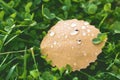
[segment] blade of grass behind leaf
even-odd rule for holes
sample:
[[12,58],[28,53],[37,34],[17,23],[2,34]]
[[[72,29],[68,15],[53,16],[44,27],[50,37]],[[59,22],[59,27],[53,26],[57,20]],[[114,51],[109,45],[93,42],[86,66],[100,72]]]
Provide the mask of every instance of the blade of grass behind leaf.
[[28,56],[27,52],[27,48],[25,48],[24,55],[24,59],[23,66],[24,64],[23,72],[21,78],[24,80],[28,79],[27,78],[27,60]]
[[16,63],[14,66],[12,66],[5,80],[10,80],[11,76],[13,73],[17,65]]
[[0,67],[1,69],[1,67],[4,63],[8,57],[9,55],[8,53],[2,62],[1,61]]
[[12,25],[10,30],[9,30],[5,36],[4,36],[2,45],[0,47],[0,53],[1,51],[3,46],[7,38],[12,31],[15,26],[15,25],[16,24]]
[[40,80],[40,76],[39,73],[40,75],[37,65],[35,58],[34,52],[33,48],[29,49],[31,50],[32,56],[35,66],[37,73],[38,76],[37,76]]
[[91,80],[97,80],[97,79],[86,73],[82,71],[80,71],[80,73],[85,75]]
[[4,64],[0,67],[0,72],[1,72],[8,66],[12,63],[12,61],[16,60],[18,58],[16,57],[14,58],[8,62]]

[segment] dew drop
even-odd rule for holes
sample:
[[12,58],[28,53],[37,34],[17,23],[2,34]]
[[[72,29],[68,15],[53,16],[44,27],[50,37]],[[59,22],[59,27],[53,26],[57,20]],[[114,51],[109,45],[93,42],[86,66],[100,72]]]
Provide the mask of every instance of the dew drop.
[[84,25],[88,25],[89,23],[88,22],[84,22]]
[[83,36],[86,36],[86,34],[87,33],[83,32]]
[[82,54],[85,56],[88,54],[84,53]]
[[73,45],[72,48],[73,49],[74,49]]
[[51,48],[53,48],[53,45],[51,45]]
[[92,30],[88,29],[87,28],[87,32],[90,32]]
[[68,26],[69,24],[65,22],[64,25]]
[[74,35],[78,34],[78,31],[74,31],[69,34]]
[[72,23],[71,26],[72,27],[78,26],[77,25],[76,23]]
[[57,43],[55,40],[53,44],[56,45]]
[[77,43],[80,44],[81,44],[81,40],[77,40]]
[[73,63],[74,66],[78,65],[76,64],[78,63]]
[[67,34],[66,36],[65,34],[65,39],[68,38]]
[[50,36],[54,36],[56,34],[54,32],[50,32]]
[[77,29],[75,29],[75,31],[80,31]]
[[95,55],[98,55],[98,53],[95,53]]
[[82,29],[86,29],[86,27],[84,26],[82,26]]

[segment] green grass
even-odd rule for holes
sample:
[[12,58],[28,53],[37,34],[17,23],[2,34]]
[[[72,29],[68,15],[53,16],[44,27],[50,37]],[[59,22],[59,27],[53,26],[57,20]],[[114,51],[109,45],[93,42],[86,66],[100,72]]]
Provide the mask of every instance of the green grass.
[[[120,0],[0,0],[0,80],[120,80]],[[101,32],[107,34],[108,38],[107,42],[100,55],[99,55],[97,60],[85,69],[79,71],[71,72],[70,67],[66,70],[63,68],[59,70],[56,68],[51,66],[50,63],[45,61],[45,56],[41,56],[39,47],[41,42],[43,38],[46,34],[50,27],[60,20],[63,20],[72,19],[75,18],[81,20],[85,20],[96,26]],[[99,40],[98,39],[97,39],[93,41],[98,41],[94,43],[99,43],[100,39],[104,37],[104,36],[105,35],[101,36]]]

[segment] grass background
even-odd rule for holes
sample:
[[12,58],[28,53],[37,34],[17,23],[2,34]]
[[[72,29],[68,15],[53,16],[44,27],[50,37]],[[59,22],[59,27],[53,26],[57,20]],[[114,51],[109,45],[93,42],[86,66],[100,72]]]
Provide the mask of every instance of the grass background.
[[[0,0],[0,80],[120,80],[120,0]],[[97,61],[93,63],[90,64],[86,69],[79,71],[71,72],[70,68],[68,66],[67,70],[62,69],[58,70],[57,68],[51,66],[50,63],[45,61],[45,57],[40,55],[40,50],[39,46],[41,41],[46,34],[50,27],[54,25],[57,21],[62,20],[72,19],[75,18],[81,20],[85,20],[96,26],[101,32],[106,33],[107,33],[108,37],[108,40],[104,48],[103,47],[103,52],[99,55]]]

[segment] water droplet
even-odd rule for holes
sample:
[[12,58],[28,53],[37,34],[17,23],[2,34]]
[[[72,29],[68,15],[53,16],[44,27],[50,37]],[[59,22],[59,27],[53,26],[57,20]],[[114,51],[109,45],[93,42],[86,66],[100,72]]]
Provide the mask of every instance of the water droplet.
[[85,56],[88,54],[84,53],[82,54]]
[[86,29],[86,27],[84,26],[82,26],[82,29]]
[[73,63],[74,66],[78,65],[76,64],[78,63]]
[[54,36],[56,34],[54,32],[50,32],[50,36]]
[[78,31],[74,31],[69,34],[74,35],[78,34]]
[[55,40],[53,44],[56,45],[57,43]]
[[81,44],[81,40],[77,40],[77,43],[80,44]]
[[72,23],[71,26],[72,27],[78,26],[77,25],[76,23]]
[[64,25],[70,25],[68,23],[64,22]]
[[72,48],[73,49],[74,49],[73,45]]
[[98,53],[95,53],[95,55],[98,55]]
[[65,38],[68,38],[67,34],[66,36],[65,34]]
[[86,34],[87,33],[83,32],[83,36],[86,36]]
[[51,45],[51,48],[53,48],[53,45]]
[[84,22],[84,25],[88,25],[89,23],[88,22]]
[[80,31],[77,29],[75,29],[75,31]]
[[92,30],[88,29],[87,28],[87,32],[90,32]]

